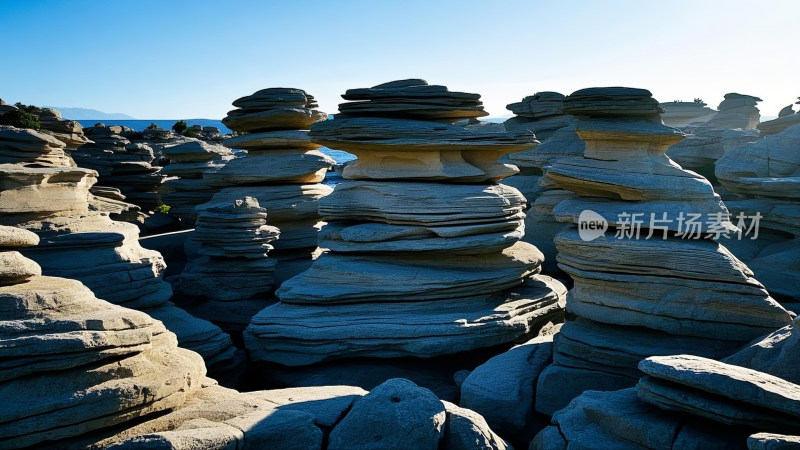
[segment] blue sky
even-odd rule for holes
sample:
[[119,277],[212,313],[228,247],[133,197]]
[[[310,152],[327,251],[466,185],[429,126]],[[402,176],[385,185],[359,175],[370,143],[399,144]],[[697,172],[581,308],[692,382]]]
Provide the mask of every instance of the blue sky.
[[3,63],[0,73],[0,97],[9,102],[99,109],[106,112],[123,112],[142,119],[222,118],[233,100],[261,88],[279,86],[304,88],[317,97],[323,110],[334,114],[345,89],[369,86],[396,79],[414,77],[459,90],[480,93],[491,116],[508,115],[505,105],[538,91],[555,90],[566,94],[588,86],[625,85],[650,89],[660,101],[701,97],[715,108],[726,92],[736,91],[762,97],[762,115],[773,115],[800,96],[800,60],[798,56],[800,1],[713,1],[709,0],[629,1],[492,1],[480,0],[266,1],[0,0],[0,39]]

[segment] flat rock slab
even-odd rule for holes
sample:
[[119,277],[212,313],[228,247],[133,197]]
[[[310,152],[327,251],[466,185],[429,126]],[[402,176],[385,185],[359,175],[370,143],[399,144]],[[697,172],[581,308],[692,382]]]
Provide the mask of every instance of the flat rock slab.
[[800,423],[796,418],[761,407],[757,407],[703,391],[651,377],[643,377],[638,383],[636,387],[637,396],[644,401],[665,410],[681,412],[709,419],[727,425],[779,432],[795,432],[800,431]]
[[746,404],[781,413],[794,418],[800,426],[800,386],[769,374],[705,358],[688,355],[650,357],[640,362],[639,369],[655,378]]
[[518,242],[499,253],[483,255],[463,255],[455,259],[450,255],[433,252],[424,253],[343,255],[331,253],[320,256],[308,271],[286,282],[275,292],[283,303],[328,305],[340,303],[393,302],[420,301],[492,294],[519,284],[528,275],[538,272],[544,256],[533,246],[523,242]]
[[552,360],[553,336],[534,339],[492,358],[472,371],[461,384],[461,394],[460,405],[481,414],[494,430],[506,436],[511,436],[521,433],[532,419],[536,381],[540,373]]
[[722,360],[726,363],[748,368],[773,375],[796,384],[800,384],[800,373],[797,369],[800,365],[800,319],[796,318],[792,324],[775,331],[760,339],[756,340],[736,353]]
[[442,300],[408,302],[399,300],[383,303],[325,304],[316,305],[280,303],[267,307],[255,316],[244,334],[245,344],[253,359],[276,362],[291,366],[307,365],[329,360],[353,357],[369,357],[392,358],[410,356],[426,358],[457,353],[511,342],[534,333],[549,321],[561,320],[566,289],[558,282],[545,276],[529,277],[522,286],[489,297],[479,296],[463,298],[452,297]]

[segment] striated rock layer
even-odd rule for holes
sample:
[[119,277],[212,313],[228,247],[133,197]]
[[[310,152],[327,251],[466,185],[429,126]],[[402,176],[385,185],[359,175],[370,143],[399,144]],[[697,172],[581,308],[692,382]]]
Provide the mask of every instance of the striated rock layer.
[[420,359],[461,355],[480,349],[491,349],[535,336],[544,324],[562,319],[565,288],[558,282],[540,274],[543,256],[535,247],[522,241],[525,200],[518,190],[494,182],[516,171],[514,167],[496,162],[500,155],[535,143],[530,132],[507,133],[479,125],[452,124],[464,117],[481,117],[476,94],[457,93],[416,80],[402,80],[366,89],[350,90],[343,98],[356,100],[358,104],[344,103],[336,119],[311,126],[311,138],[316,142],[359,155],[359,161],[344,171],[345,181],[319,203],[319,212],[328,223],[320,233],[320,245],[329,248],[307,271],[283,283],[276,293],[280,301],[257,314],[243,335],[252,359],[287,366],[303,366],[339,360],[343,364],[358,358],[417,361],[420,374],[429,369]]
[[509,448],[477,413],[440,400],[430,391],[403,379],[391,379],[369,392],[352,386],[326,386],[241,393],[218,386],[214,380],[206,377],[202,358],[196,353],[178,347],[175,335],[165,329],[162,323],[140,312],[100,300],[79,281],[43,276],[37,263],[20,256],[17,250],[37,245],[38,235],[18,228],[0,226],[0,261],[14,260],[27,270],[10,273],[0,269],[0,409],[0,448],[108,449],[113,448],[144,449],[158,448],[223,450],[233,448],[308,449],[357,448],[363,444],[365,429],[373,433],[369,443],[378,442],[381,448],[421,448],[502,450]]
[[[555,160],[545,175],[557,186],[577,194],[558,203],[552,210],[560,222],[578,224],[582,228],[563,231],[555,237],[559,267],[571,276],[575,285],[568,293],[567,310],[577,318],[566,323],[554,340],[554,361],[538,378],[536,409],[549,415],[567,405],[572,398],[587,390],[612,390],[633,386],[641,374],[636,364],[646,356],[691,353],[719,360],[756,337],[789,323],[792,317],[770,295],[745,264],[712,238],[737,231],[726,209],[708,181],[693,172],[686,171],[664,154],[668,147],[683,139],[681,132],[660,124],[658,104],[647,90],[627,88],[591,88],[575,92],[565,99],[564,110],[576,116],[575,132],[586,144],[584,156]],[[586,226],[587,218],[596,221],[594,231]]]
[[778,295],[797,312],[797,304],[800,300],[800,199],[797,194],[800,184],[800,123],[787,128],[782,132],[764,137],[753,144],[734,149],[717,162],[716,173],[723,186],[736,196],[735,200],[725,201],[735,217],[742,215],[749,218],[747,226],[751,226],[755,217],[759,217],[757,231],[742,239],[732,238],[726,242],[753,270],[770,292]]
[[[168,302],[173,293],[170,285],[161,279],[166,266],[162,257],[158,252],[142,248],[138,243],[139,231],[134,224],[112,221],[105,212],[91,209],[89,190],[97,181],[97,172],[75,167],[39,167],[37,162],[0,165],[0,203],[2,207],[0,224],[15,226],[35,232],[41,239],[40,246],[23,249],[22,253],[37,262],[42,268],[45,275],[76,279],[86,284],[94,293],[113,303],[146,311],[163,322],[171,330],[177,334],[181,345],[196,350],[206,358],[213,373],[220,376],[229,371],[236,372],[236,363],[244,360],[241,351],[238,355],[229,337],[217,327],[208,322],[195,318]],[[47,152],[48,140],[41,138],[40,152]],[[5,141],[0,140],[0,148],[5,148]]]
[[229,128],[241,134],[228,139],[223,143],[227,148],[247,151],[246,157],[233,160],[223,167],[205,174],[203,181],[216,189],[213,202],[227,202],[247,196],[255,198],[270,216],[270,224],[280,229],[281,237],[272,244],[275,248],[271,255],[277,262],[275,277],[277,284],[301,272],[310,265],[317,252],[317,234],[322,226],[317,209],[317,202],[333,190],[322,183],[327,171],[335,166],[335,161],[318,150],[320,144],[311,141],[307,130],[311,125],[325,120],[328,115],[314,108],[318,106],[313,96],[302,90],[291,88],[266,88],[232,102],[237,109],[230,111],[223,121]]

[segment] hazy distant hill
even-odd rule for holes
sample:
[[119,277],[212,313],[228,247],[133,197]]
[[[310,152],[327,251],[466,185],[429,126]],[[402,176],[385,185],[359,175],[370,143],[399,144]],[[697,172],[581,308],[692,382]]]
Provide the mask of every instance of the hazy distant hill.
[[62,107],[50,107],[59,110],[64,119],[75,120],[135,120],[134,118],[126,114],[118,113],[107,113],[93,109]]

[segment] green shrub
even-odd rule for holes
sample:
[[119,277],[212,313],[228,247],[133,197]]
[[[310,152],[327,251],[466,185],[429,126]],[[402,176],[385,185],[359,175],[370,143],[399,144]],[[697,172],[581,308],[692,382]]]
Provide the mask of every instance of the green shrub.
[[199,138],[200,134],[196,131],[191,129],[186,131],[183,134],[184,136],[192,138]]
[[161,130],[161,129],[158,124],[155,123],[151,123],[151,124],[147,126],[146,130],[150,130],[155,131]]
[[154,211],[155,212],[157,213],[168,214],[171,207],[165,204],[161,204],[156,207]]
[[22,109],[18,109],[16,110],[10,111],[4,114],[0,115],[0,125],[9,125],[20,128],[26,128],[38,130],[42,127],[38,116]]
[[178,134],[184,134],[184,132],[188,129],[188,125],[184,120],[180,120],[173,125],[172,128],[173,131]]

